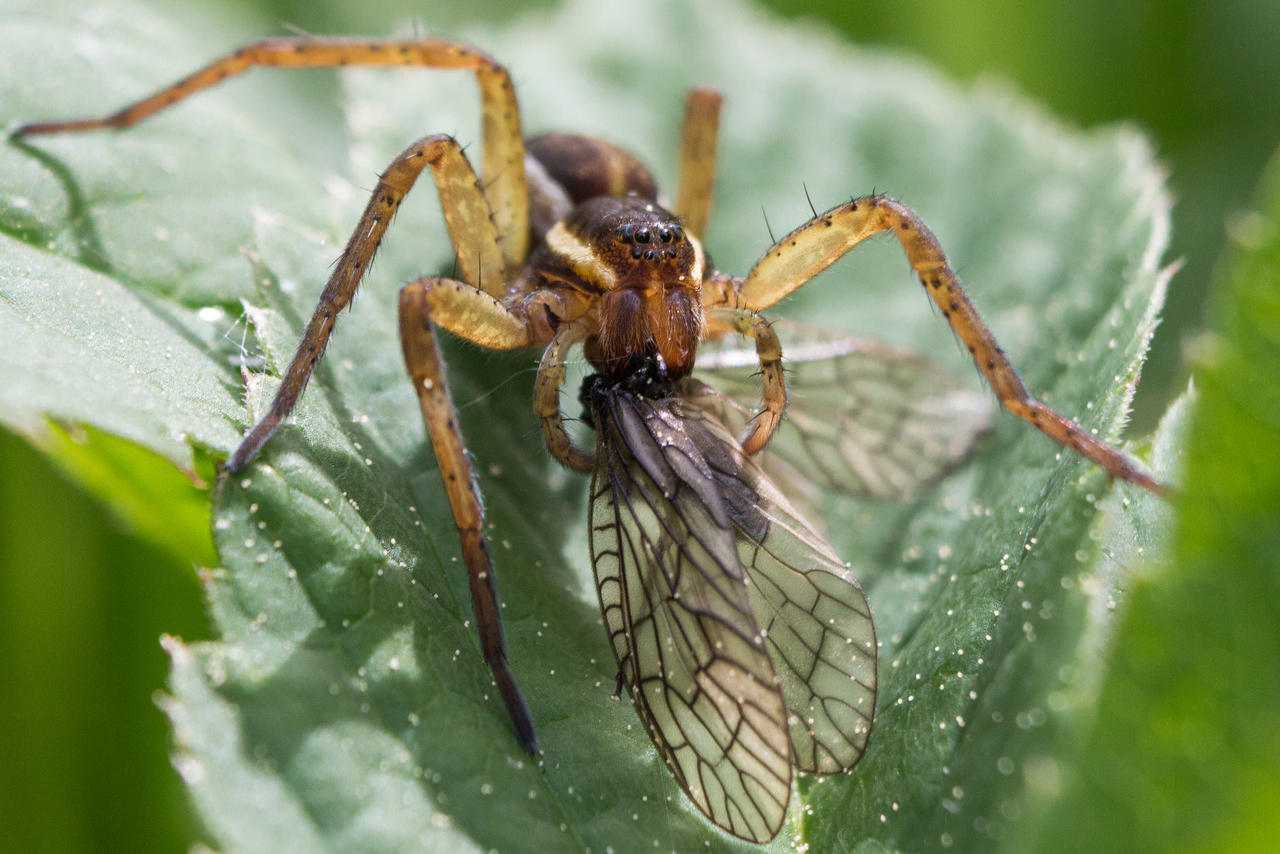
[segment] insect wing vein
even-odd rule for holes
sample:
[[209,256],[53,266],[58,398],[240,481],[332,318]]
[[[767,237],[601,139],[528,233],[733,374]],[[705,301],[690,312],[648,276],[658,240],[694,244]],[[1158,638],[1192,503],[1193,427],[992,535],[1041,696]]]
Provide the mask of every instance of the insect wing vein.
[[624,392],[613,392],[595,416],[601,445],[592,490],[590,525],[593,566],[604,619],[622,679],[660,755],[686,794],[713,822],[737,836],[758,842],[772,839],[781,827],[790,795],[792,760],[786,706],[775,676],[772,660],[753,614],[734,531],[709,468],[664,401],[647,401]]
[[801,771],[831,775],[849,769],[861,758],[869,738],[876,697],[876,638],[867,599],[854,577],[819,533],[806,521],[734,441],[725,425],[691,404],[683,416],[686,430],[710,467],[736,531],[740,559],[747,572],[749,597],[758,624],[763,630],[789,712],[794,761]]

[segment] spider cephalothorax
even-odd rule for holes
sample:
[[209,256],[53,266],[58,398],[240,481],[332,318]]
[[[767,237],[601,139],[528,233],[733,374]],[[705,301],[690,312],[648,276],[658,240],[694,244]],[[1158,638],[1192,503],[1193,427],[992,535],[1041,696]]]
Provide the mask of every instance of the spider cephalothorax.
[[623,370],[634,353],[660,355],[672,375],[685,376],[692,370],[696,349],[705,332],[701,292],[705,262],[700,242],[685,231],[678,218],[655,202],[633,193],[622,198],[596,197],[576,207],[547,233],[544,245],[532,254],[531,269],[546,287],[569,289],[583,310],[593,313],[585,339],[586,358],[605,375]]

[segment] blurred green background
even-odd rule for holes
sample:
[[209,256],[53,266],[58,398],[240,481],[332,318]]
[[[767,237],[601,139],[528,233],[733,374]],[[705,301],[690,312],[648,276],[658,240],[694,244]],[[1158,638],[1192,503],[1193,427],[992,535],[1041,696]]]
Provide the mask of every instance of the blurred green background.
[[[187,551],[148,535],[71,482],[24,439],[0,430],[0,660],[8,664],[0,720],[4,724],[0,766],[0,845],[23,851],[183,850],[198,834],[179,781],[167,763],[168,728],[152,698],[163,686],[167,666],[157,640],[163,632],[194,639],[206,634],[194,558],[210,560],[200,544]],[[1280,7],[1274,0],[1104,0],[1032,4],[1010,0],[909,4],[773,0],[766,4],[782,16],[810,18],[857,42],[889,46],[924,57],[962,80],[999,79],[1083,126],[1127,120],[1147,130],[1168,170],[1175,202],[1171,260],[1182,259],[1138,402],[1134,429],[1146,431],[1185,382],[1183,349],[1198,333],[1231,215],[1248,204],[1264,163],[1280,141],[1280,64],[1275,59]],[[193,0],[172,3],[173,18],[224,33],[227,47],[257,35],[280,32],[282,23],[321,33],[384,33],[410,16],[426,31],[447,35],[469,19],[502,20],[507,3],[479,0],[458,8],[437,9],[407,0],[372,0],[358,5],[334,0]],[[300,104],[285,97],[298,88],[262,74],[246,89],[257,108],[338,123],[333,81],[322,74],[307,78],[313,97]],[[340,134],[302,144],[311,157],[339,156]]]

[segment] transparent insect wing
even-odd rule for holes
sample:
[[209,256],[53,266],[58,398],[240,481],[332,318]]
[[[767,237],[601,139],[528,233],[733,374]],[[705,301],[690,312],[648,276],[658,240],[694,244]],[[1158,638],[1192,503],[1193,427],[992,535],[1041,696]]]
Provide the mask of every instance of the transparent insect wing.
[[592,494],[591,533],[597,585],[621,674],[659,751],[692,801],[720,826],[744,838],[761,841],[774,837],[784,820],[792,765],[813,773],[835,773],[853,766],[865,750],[875,699],[875,636],[865,597],[845,566],[742,451],[727,428],[692,402],[677,397],[654,401],[615,392],[604,415],[596,414],[601,450]]
[[876,697],[876,637],[868,603],[856,579],[823,538],[733,440],[728,427],[691,405],[682,405],[682,424],[709,466],[734,527],[753,613],[764,634],[789,714],[794,765],[808,773],[833,774],[847,770],[861,758],[869,738]]
[[837,773],[855,766],[866,748],[876,704],[876,634],[865,595],[854,576],[810,522],[806,521],[750,457],[744,456],[726,427],[694,406],[683,405],[681,422],[709,465],[737,535],[740,560],[746,571],[751,608],[765,639],[790,717],[792,756],[797,768],[810,773]]
[[[787,415],[767,447],[760,464],[775,480],[805,492],[817,487],[856,496],[886,499],[909,498],[936,481],[962,461],[989,427],[992,408],[987,394],[966,388],[960,379],[929,359],[875,342],[820,330],[800,324],[777,321],[773,327],[782,340],[790,399]],[[698,374],[726,399],[704,392],[698,401],[734,430],[741,430],[760,403],[755,352],[735,340],[705,343],[699,352]]]
[[711,474],[671,411],[625,393],[610,396],[605,416],[597,416],[600,447],[592,489],[590,532],[594,571],[605,622],[623,680],[660,755],[690,800],[716,824],[739,837],[759,842],[774,838],[782,824],[790,796],[792,767],[786,708],[763,637],[752,612],[733,530]]

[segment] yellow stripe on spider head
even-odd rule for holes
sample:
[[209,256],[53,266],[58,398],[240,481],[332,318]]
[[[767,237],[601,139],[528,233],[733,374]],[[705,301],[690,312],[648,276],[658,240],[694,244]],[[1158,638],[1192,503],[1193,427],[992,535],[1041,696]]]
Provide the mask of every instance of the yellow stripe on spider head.
[[563,222],[557,222],[545,237],[546,246],[568,262],[572,270],[585,280],[607,290],[615,290],[617,283],[617,274],[613,268],[595,249],[592,245],[570,231]]

